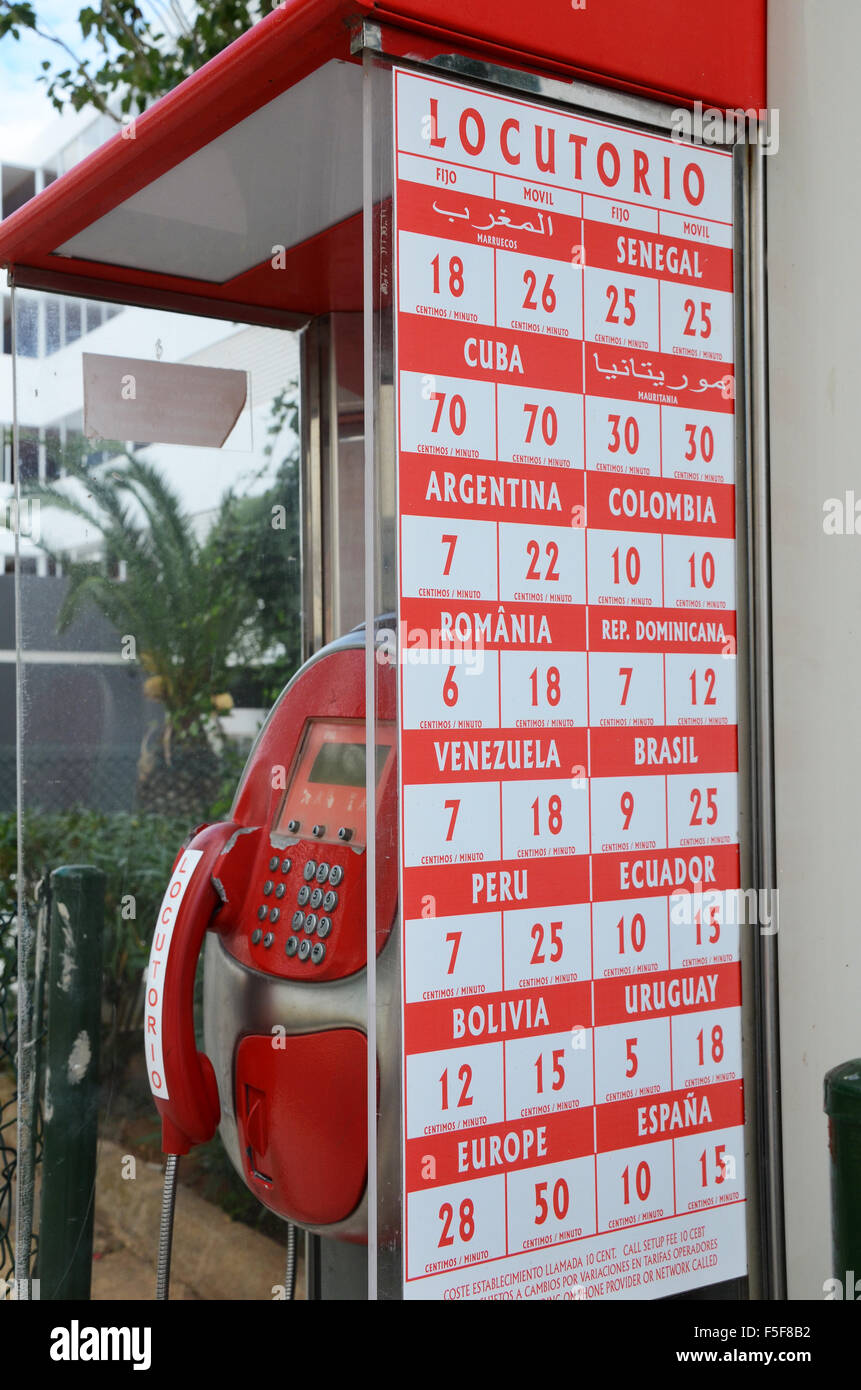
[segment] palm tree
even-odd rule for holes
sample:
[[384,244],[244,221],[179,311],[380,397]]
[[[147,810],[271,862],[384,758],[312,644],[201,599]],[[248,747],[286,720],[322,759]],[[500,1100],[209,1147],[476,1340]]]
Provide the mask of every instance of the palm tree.
[[[145,736],[139,764],[139,802],[168,812],[208,806],[218,792],[219,762],[211,743],[217,714],[233,703],[225,692],[235,663],[259,658],[259,600],[251,591],[248,567],[226,562],[217,538],[221,523],[234,526],[239,500],[230,493],[222,500],[218,520],[206,540],[200,541],[180,500],[156,468],[128,452],[97,468],[89,468],[83,458],[65,457],[62,469],[78,486],[43,484],[27,490],[43,504],[79,518],[100,538],[100,558],[79,561],[46,545],[42,546],[68,577],[68,587],[59,613],[58,628],[62,633],[90,603],[100,610],[121,636],[123,653],[146,671],[145,694],[164,706],[162,729],[151,728]],[[261,515],[243,513],[259,543]],[[124,562],[125,578],[116,578],[117,561]]]

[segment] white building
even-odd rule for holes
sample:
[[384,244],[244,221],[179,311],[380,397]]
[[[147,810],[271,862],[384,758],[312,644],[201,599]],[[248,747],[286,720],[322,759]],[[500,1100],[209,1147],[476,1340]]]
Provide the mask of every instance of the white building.
[[[264,490],[291,443],[284,436],[270,459],[265,452],[274,399],[299,380],[298,335],[285,331],[19,289],[15,291],[19,454],[22,483],[61,481],[65,451],[83,452],[94,469],[107,462],[107,455],[84,441],[82,362],[84,352],[244,370],[247,374],[247,400],[233,431],[221,449],[138,443],[135,451],[160,468],[193,520],[199,538],[206,534],[228,488],[248,496]],[[21,575],[46,579],[63,571],[40,544],[78,559],[97,557],[101,541],[75,516],[44,507],[37,514],[25,505],[19,519],[14,509],[12,317],[12,293],[5,283],[0,289],[3,346],[0,355],[0,583],[4,616],[0,615],[0,804],[11,804],[14,755],[14,627],[12,619],[15,527],[18,522]],[[116,639],[97,618],[64,637],[54,637],[54,614],[60,602],[60,590],[37,597],[25,589],[23,609],[39,616],[36,641],[25,639],[28,661],[43,666],[45,679],[62,664],[68,689],[98,686],[96,697],[116,740],[128,736],[130,758],[145,709],[130,715],[127,662],[121,662]],[[7,217],[114,134],[117,128],[111,118],[73,115],[54,124],[28,162],[13,159],[12,152],[0,151],[1,216]],[[260,724],[262,709],[238,707],[220,721],[223,732],[247,744]],[[117,580],[125,573],[120,560]]]
[[[298,338],[291,333],[215,320],[17,290],[17,345],[19,380],[19,454],[23,481],[53,481],[61,477],[63,450],[82,433],[81,391],[82,353],[113,354],[201,365],[241,367],[249,373],[248,407],[222,450],[158,445],[147,449],[146,457],[160,465],[203,531],[222,494],[233,484],[252,492],[265,486],[265,473],[252,484],[239,478],[262,467],[273,398],[298,380]],[[117,132],[116,124],[106,116],[72,120],[74,135],[69,139],[69,121],[56,122],[34,164],[14,163],[0,152],[3,219]],[[14,482],[12,451],[13,388],[12,365],[12,293],[2,286],[2,348],[0,374],[0,519],[7,521]],[[94,551],[73,519],[51,516],[49,531],[42,530],[52,546],[83,555]],[[53,573],[52,561],[28,537],[25,517],[21,537],[22,573]],[[8,524],[0,526],[0,573],[13,572],[14,535]],[[37,382],[45,380],[47,371],[51,389],[39,391]],[[94,448],[91,455],[94,466],[104,457]]]

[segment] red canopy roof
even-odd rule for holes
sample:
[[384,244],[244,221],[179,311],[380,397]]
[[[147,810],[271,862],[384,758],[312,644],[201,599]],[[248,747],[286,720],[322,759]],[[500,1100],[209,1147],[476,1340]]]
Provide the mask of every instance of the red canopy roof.
[[564,0],[528,7],[515,0],[395,0],[386,8],[371,0],[284,0],[280,7],[117,135],[0,225],[0,263],[13,268],[20,283],[82,295],[234,316],[247,313],[263,322],[288,324],[290,316],[361,307],[361,75],[350,52],[350,29],[365,17],[385,24],[386,52],[423,59],[453,51],[480,54],[501,63],[598,80],[652,95],[758,108],[764,104],[765,0],[723,0],[721,7],[691,7],[689,0],[603,0],[580,11]]

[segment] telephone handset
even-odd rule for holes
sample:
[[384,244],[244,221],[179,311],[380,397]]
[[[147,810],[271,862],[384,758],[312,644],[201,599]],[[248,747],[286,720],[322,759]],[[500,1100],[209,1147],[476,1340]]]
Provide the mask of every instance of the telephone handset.
[[[391,937],[397,906],[397,842],[395,681],[392,666],[377,665],[374,767],[377,824],[366,826],[365,633],[361,628],[318,652],[285,688],[265,722],[247,762],[227,821],[198,827],[177,857],[156,924],[147,979],[145,1042],[150,1086],[161,1116],[164,1153],[179,1155],[212,1137],[217,1127],[241,1176],[263,1203],[296,1224],[355,1239],[362,1237],[366,1174],[367,1054],[365,1037],[367,836],[374,833],[376,850],[376,943],[378,957]],[[204,1053],[197,1049],[193,1023],[194,982],[198,957],[205,942]]]

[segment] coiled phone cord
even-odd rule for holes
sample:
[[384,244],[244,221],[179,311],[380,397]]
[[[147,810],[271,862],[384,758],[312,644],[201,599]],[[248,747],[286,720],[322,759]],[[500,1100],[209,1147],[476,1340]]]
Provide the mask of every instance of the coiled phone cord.
[[288,1223],[287,1230],[287,1257],[285,1277],[285,1298],[293,1301],[295,1297],[297,1242],[297,1232],[294,1223]]
[[176,1188],[179,1160],[178,1155],[168,1155],[166,1160],[160,1226],[157,1265],[156,1301],[166,1301],[168,1297]]
[[[168,1301],[174,1215],[179,1159],[177,1155],[168,1155],[166,1159],[160,1226],[157,1262],[156,1301]],[[287,1254],[285,1276],[285,1298],[294,1301],[297,1267],[297,1231],[294,1224],[287,1223]]]

